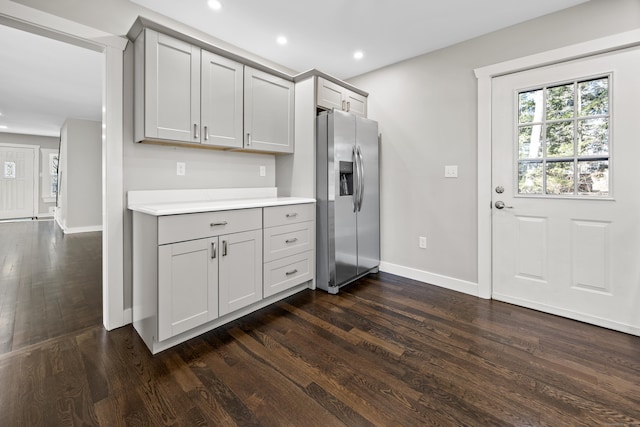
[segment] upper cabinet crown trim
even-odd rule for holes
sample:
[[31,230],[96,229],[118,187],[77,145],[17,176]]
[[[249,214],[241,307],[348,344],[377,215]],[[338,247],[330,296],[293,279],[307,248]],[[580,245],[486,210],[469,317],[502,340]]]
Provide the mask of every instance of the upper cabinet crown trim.
[[282,78],[289,81],[294,81],[292,76],[279,70],[237,54],[208,42],[196,36],[190,35],[173,29],[141,16],[139,16],[127,34],[127,38],[133,42],[137,39],[144,29],[151,29],[201,48],[213,53],[223,56],[248,66]]

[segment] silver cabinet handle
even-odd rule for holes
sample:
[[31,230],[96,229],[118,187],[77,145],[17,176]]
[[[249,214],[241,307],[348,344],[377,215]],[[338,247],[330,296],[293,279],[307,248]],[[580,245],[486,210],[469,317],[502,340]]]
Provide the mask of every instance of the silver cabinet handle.
[[289,271],[285,273],[287,277],[288,276],[298,273],[297,272],[299,271],[296,269]]
[[285,241],[286,244],[293,243],[298,241],[298,238],[295,238],[286,240]]
[[251,146],[251,134],[249,133],[245,134],[247,135],[247,146]]
[[359,194],[358,207],[358,211],[361,211],[363,200],[364,195],[365,177],[364,163],[360,146],[358,146],[356,151],[359,162],[358,170],[359,176],[358,178],[359,182]]
[[345,104],[346,106],[346,101],[344,100],[342,100],[342,108],[340,108],[344,111],[346,111]]
[[209,140],[208,126],[204,126],[203,130],[204,132],[204,140],[207,141]]
[[227,242],[226,240],[223,240],[222,245],[222,256],[226,256],[228,255]]
[[495,207],[498,209],[502,209],[506,208],[509,209],[513,209],[513,206],[508,206],[502,201],[496,201],[495,203]]
[[286,216],[286,218],[292,218],[297,217],[298,214],[296,213],[287,213]]
[[347,101],[347,107],[346,111],[349,112],[350,110],[350,103],[351,102]]
[[194,124],[193,127],[194,125],[194,139],[198,139],[199,138],[198,129],[198,124]]
[[223,222],[218,222],[212,223],[211,222],[210,227],[221,226],[225,226],[229,223],[226,221],[221,221]]
[[211,250],[212,252],[211,259],[215,259],[217,256],[217,246],[215,242],[212,242],[211,245]]

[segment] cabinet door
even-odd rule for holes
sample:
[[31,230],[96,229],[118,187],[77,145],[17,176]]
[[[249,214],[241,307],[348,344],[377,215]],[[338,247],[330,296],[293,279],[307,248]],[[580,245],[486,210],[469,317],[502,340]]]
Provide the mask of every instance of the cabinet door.
[[243,65],[239,63],[203,50],[202,54],[201,97],[201,117],[200,124],[202,128],[201,143],[215,146],[243,148]]
[[249,305],[262,299],[262,230],[243,232],[219,237],[220,245],[219,280],[219,295],[220,301],[219,312],[221,316]]
[[205,323],[218,317],[218,267],[219,251],[217,238],[196,240],[160,246],[158,256],[158,341],[161,341]]
[[346,111],[350,112],[356,115],[363,117],[367,117],[367,98],[361,95],[346,89],[345,90]]
[[145,33],[145,113],[145,137],[149,138],[187,142],[200,142],[199,130],[200,114],[200,49],[189,44],[146,28]]
[[250,150],[286,153],[293,153],[294,147],[293,133],[294,129],[294,86],[292,82],[245,66],[244,79],[244,117],[245,139],[244,148]]
[[321,77],[317,77],[317,106],[330,110],[334,108],[340,110],[346,109],[346,101],[343,105],[343,93],[344,88],[336,84]]

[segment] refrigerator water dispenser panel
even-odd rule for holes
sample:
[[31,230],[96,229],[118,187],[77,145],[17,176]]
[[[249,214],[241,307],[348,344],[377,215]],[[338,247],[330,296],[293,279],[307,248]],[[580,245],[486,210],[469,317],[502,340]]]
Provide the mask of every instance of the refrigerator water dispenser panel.
[[339,196],[353,196],[353,162],[339,161],[340,183],[340,187]]

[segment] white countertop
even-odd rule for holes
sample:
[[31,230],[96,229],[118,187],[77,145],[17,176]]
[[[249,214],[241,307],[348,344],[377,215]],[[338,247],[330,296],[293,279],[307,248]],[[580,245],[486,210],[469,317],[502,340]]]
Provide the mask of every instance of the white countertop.
[[287,197],[276,197],[274,198],[266,198],[248,199],[191,201],[192,202],[170,202],[130,205],[129,209],[135,211],[156,216],[183,214],[205,212],[265,207],[287,205],[309,203],[315,203],[315,199],[309,198]]
[[198,190],[168,190],[132,191],[128,192],[128,209],[134,211],[156,216],[172,215],[229,210],[267,207],[308,203],[315,203],[316,199],[299,197],[276,197],[277,192],[275,188],[260,188],[258,189],[220,189]]

